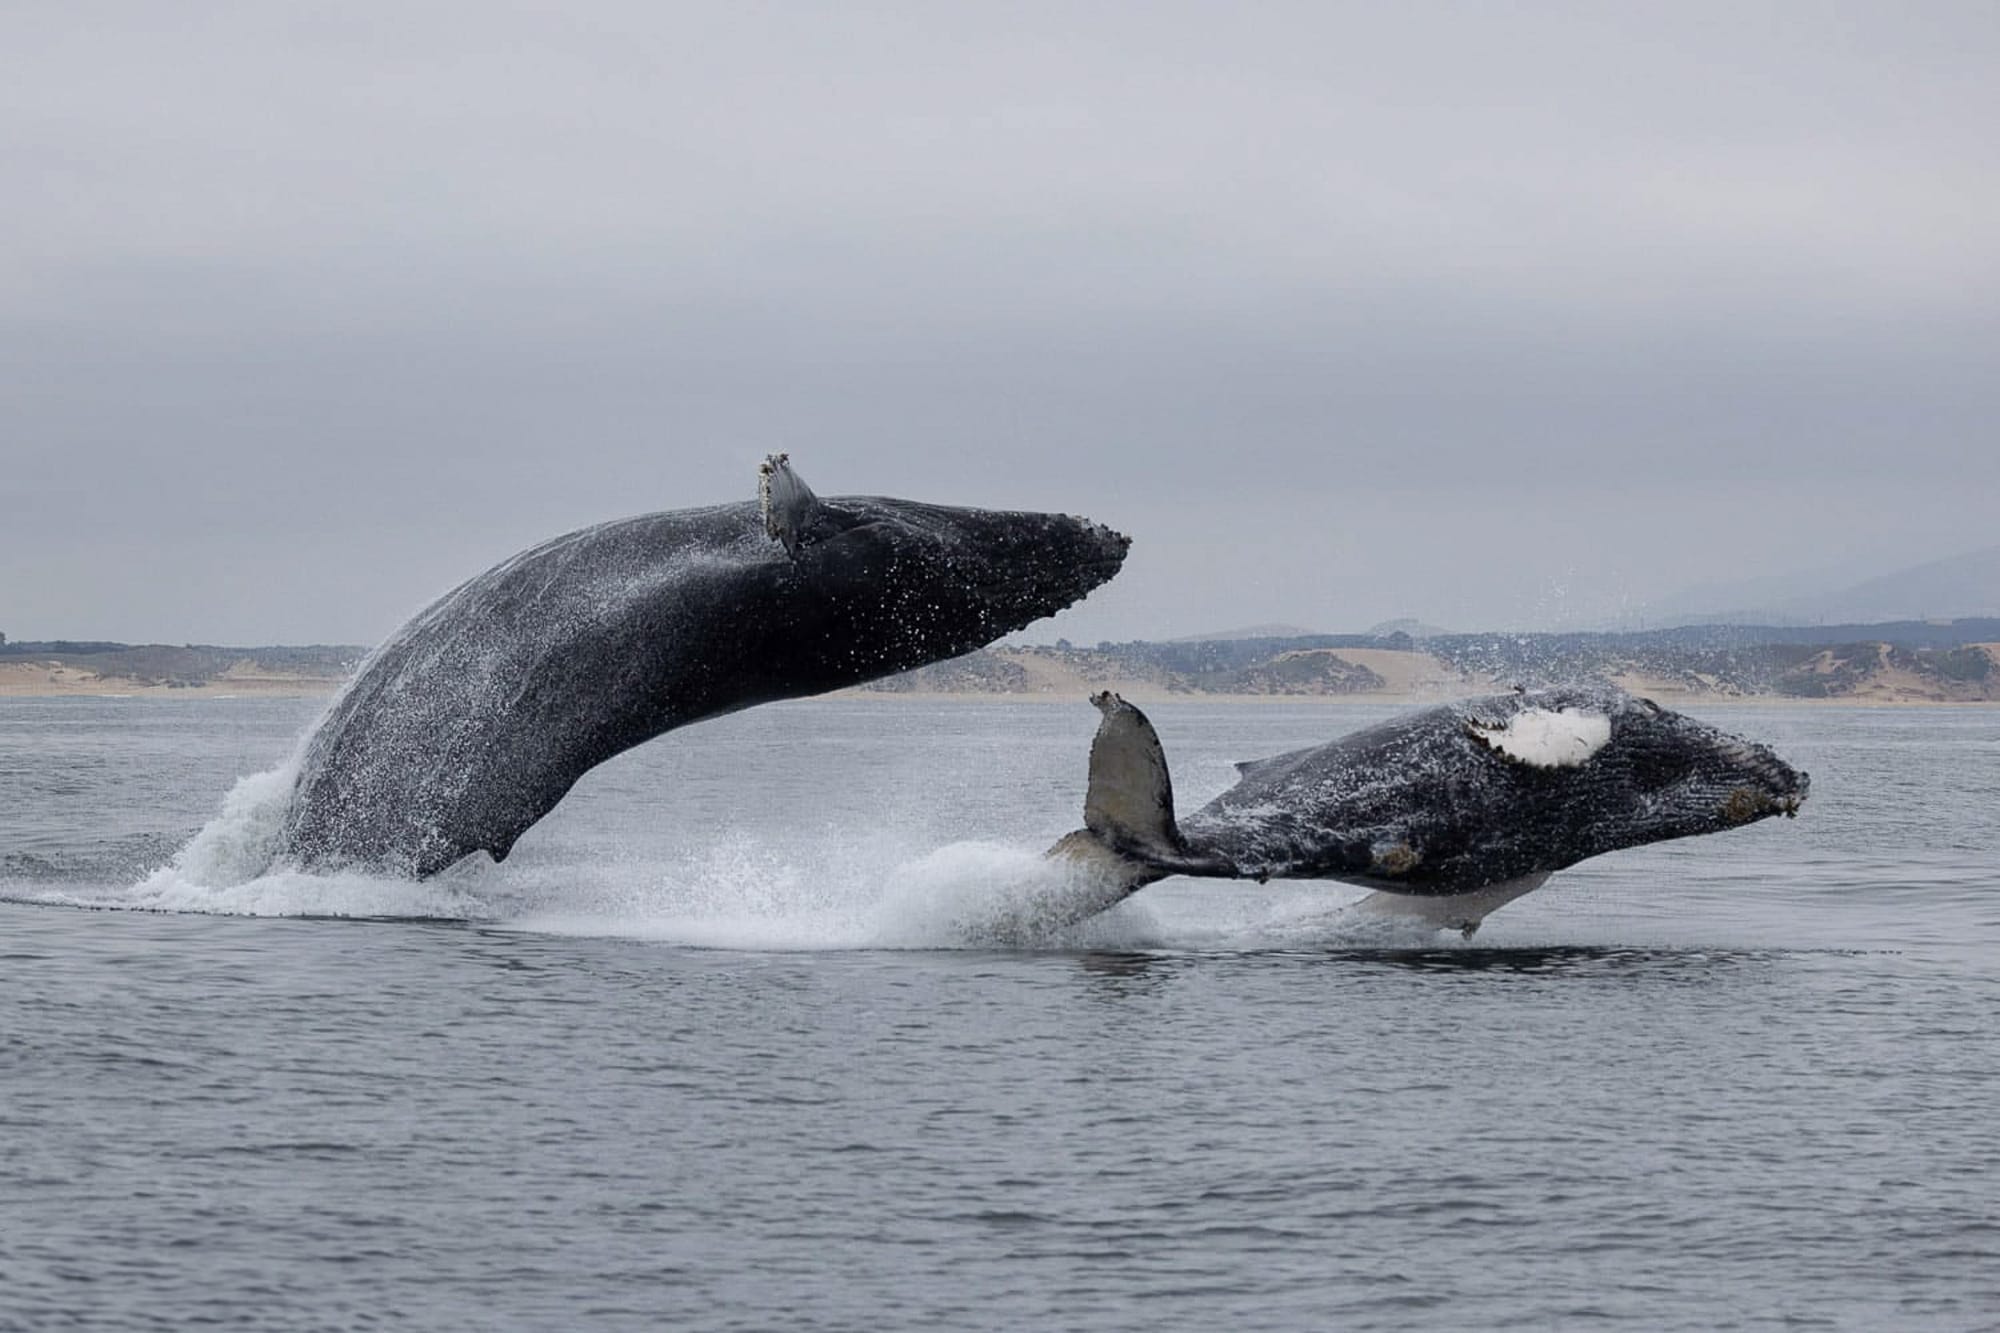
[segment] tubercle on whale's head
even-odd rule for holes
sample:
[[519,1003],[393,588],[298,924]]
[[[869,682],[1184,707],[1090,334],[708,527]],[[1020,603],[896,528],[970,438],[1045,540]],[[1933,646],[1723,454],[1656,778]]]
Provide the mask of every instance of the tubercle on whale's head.
[[962,655],[1075,603],[1119,572],[1131,539],[1093,520],[1067,514],[958,508],[883,497],[837,497],[820,500],[812,531],[793,559],[824,638],[834,651],[861,655],[842,673],[861,679]]

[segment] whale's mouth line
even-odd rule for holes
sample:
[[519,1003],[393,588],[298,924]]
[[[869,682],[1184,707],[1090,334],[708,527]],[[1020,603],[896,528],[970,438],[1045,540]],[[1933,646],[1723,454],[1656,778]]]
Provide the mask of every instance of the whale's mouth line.
[[[1057,561],[1051,557],[1057,572],[1052,576],[1043,571],[1025,573],[1001,572],[986,578],[968,579],[965,586],[982,599],[990,602],[1004,599],[1020,603],[1050,604],[1050,613],[1074,604],[1120,573],[1132,540],[1110,527],[1080,518],[1102,542],[1117,542],[1117,549],[1085,557]],[[1064,597],[1059,603],[1051,600],[1057,595]]]
[[1122,566],[1122,558],[1073,562],[1066,566],[1072,577],[1063,581],[1060,593],[1049,584],[1032,576],[1006,576],[970,583],[968,588],[988,603],[1009,602],[1024,607],[1030,604],[1048,604],[1054,611],[1075,604],[1116,575]]

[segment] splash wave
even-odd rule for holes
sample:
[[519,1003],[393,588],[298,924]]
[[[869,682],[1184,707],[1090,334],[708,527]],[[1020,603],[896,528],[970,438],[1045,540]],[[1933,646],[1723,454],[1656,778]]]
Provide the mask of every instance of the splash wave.
[[643,853],[549,838],[524,847],[502,865],[476,856],[429,880],[415,881],[354,871],[307,873],[275,859],[298,768],[294,759],[237,781],[217,814],[166,861],[132,882],[21,884],[20,900],[104,909],[274,917],[465,920],[535,933],[628,938],[690,947],[749,950],[1286,948],[1348,943],[1429,943],[1436,934],[1399,923],[1347,918],[1343,906],[1330,909],[1323,886],[1275,896],[1208,887],[1196,912],[1156,912],[1156,892],[1105,907],[1105,885],[1071,862],[1049,860],[1036,849],[990,841],[964,841],[922,850],[887,832],[860,834],[834,827],[775,840],[740,830],[722,830],[705,843]]

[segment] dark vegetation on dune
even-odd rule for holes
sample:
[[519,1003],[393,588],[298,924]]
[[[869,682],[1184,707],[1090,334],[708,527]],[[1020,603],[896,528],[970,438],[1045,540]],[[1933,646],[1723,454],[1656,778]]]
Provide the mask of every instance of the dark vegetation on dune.
[[871,686],[883,690],[1015,692],[1025,684],[1018,658],[1046,657],[1088,682],[1143,680],[1175,693],[1314,695],[1359,694],[1381,689],[1387,682],[1366,664],[1340,655],[1384,650],[1423,654],[1450,676],[1535,686],[1593,677],[1641,676],[1695,693],[1800,698],[1841,698],[1889,681],[1922,697],[1969,701],[2000,699],[2000,670],[1988,645],[2000,642],[2000,619],[1821,627],[1704,626],[1635,632],[1443,634],[1416,639],[1405,633],[1122,642],[985,651]]
[[[1035,689],[1026,661],[1045,659],[1087,682],[1142,679],[1176,693],[1320,696],[1365,693],[1385,688],[1386,680],[1359,658],[1361,650],[1421,653],[1446,675],[1530,686],[1597,676],[1639,675],[1699,693],[1834,699],[1863,693],[1888,680],[1928,698],[1972,701],[2000,699],[2000,668],[1989,645],[2000,643],[2000,619],[1816,627],[1702,626],[1630,632],[1436,634],[1418,638],[1407,633],[1269,636],[1162,642],[1141,640],[986,650],[875,682],[864,688],[889,693],[917,691],[1005,695]],[[247,672],[330,683],[346,678],[368,651],[355,645],[232,647],[212,645],[137,645],[97,641],[9,641],[0,634],[0,660],[65,666],[115,681],[195,689]]]

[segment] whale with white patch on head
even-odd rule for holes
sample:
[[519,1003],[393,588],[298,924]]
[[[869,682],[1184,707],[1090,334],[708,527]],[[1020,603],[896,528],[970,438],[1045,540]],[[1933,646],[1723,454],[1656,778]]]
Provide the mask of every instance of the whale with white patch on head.
[[1167,875],[1338,880],[1378,889],[1361,906],[1366,912],[1405,915],[1470,933],[1486,915],[1579,861],[1611,851],[1739,826],[1776,814],[1793,815],[1808,793],[1809,780],[1767,749],[1609,686],[1587,685],[1479,698],[1416,711],[1321,746],[1238,765],[1241,781],[1184,820],[1177,820],[1164,750],[1142,711],[1107,691],[1092,698],[1104,717],[1092,746],[1084,828],[1063,838],[1050,853],[1097,868],[1108,890],[1089,900],[1093,911]]

